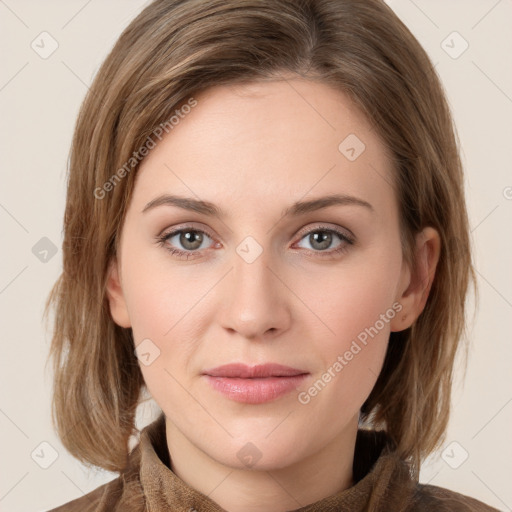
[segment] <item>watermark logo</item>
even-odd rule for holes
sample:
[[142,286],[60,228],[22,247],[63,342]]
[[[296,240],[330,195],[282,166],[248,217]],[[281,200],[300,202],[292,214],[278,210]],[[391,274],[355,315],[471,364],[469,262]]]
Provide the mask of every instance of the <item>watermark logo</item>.
[[49,443],[47,441],[43,441],[33,450],[31,454],[31,458],[43,469],[47,469],[56,461],[58,457],[58,453],[56,449]]
[[45,31],[42,31],[31,43],[31,48],[43,59],[47,59],[58,49],[59,45],[56,39],[52,35]]
[[262,246],[251,236],[248,236],[237,246],[236,251],[241,258],[249,264],[253,263],[261,254],[263,250]]
[[141,363],[145,366],[149,366],[159,357],[161,352],[158,346],[150,339],[146,337],[135,349],[135,354]]
[[469,458],[469,454],[461,444],[456,441],[452,441],[442,452],[441,457],[452,469],[457,469]]
[[244,465],[249,468],[253,467],[262,457],[262,453],[253,443],[248,442],[237,452],[237,456]]
[[54,243],[50,239],[46,237],[42,237],[32,248],[32,253],[43,263],[47,263],[57,253],[58,249]]
[[469,44],[458,31],[452,31],[441,43],[441,48],[454,60],[459,58],[468,48]]
[[353,162],[365,151],[366,147],[362,140],[354,134],[350,134],[339,144],[338,149],[349,161]]

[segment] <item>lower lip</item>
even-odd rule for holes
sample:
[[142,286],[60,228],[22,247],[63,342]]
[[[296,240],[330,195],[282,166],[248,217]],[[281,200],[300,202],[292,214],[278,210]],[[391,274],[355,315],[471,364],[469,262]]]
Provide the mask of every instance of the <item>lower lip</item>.
[[276,399],[296,389],[304,380],[308,374],[301,374],[301,375],[282,377],[252,378],[233,378],[205,376],[212,387],[222,393],[230,399],[241,403],[256,404],[268,402]]

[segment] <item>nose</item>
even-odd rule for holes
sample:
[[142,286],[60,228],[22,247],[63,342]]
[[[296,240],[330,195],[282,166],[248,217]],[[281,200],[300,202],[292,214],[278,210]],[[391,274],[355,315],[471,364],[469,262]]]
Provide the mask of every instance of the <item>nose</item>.
[[267,256],[265,249],[254,261],[248,262],[237,253],[233,254],[233,268],[224,283],[223,296],[225,297],[219,310],[221,325],[232,334],[237,333],[242,337],[253,340],[273,337],[289,328],[291,321],[290,298],[292,294],[286,285],[286,278],[277,268],[277,264],[273,264]]

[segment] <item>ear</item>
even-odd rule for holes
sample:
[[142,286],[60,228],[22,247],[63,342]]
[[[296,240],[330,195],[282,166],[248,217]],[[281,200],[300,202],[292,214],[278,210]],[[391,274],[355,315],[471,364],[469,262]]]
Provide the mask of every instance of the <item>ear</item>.
[[109,302],[111,315],[116,324],[122,327],[129,328],[131,324],[125,299],[123,292],[119,274],[118,263],[116,259],[113,259],[109,267],[106,288],[107,295]]
[[419,316],[425,307],[434,278],[436,269],[439,259],[441,244],[439,233],[433,227],[425,227],[416,237],[416,244],[415,248],[416,262],[416,268],[410,269],[408,264],[404,260],[401,279],[396,300],[402,305],[402,309],[391,321],[391,331],[401,331],[410,327]]

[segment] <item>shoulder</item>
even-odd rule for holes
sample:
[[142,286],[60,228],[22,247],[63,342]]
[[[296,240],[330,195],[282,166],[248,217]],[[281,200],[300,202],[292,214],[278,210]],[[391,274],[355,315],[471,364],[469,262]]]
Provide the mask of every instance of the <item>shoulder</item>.
[[81,497],[50,510],[48,512],[100,512],[112,510],[108,508],[117,503],[122,493],[122,485],[121,478],[119,477],[111,481],[98,487],[97,488]]
[[407,509],[407,512],[425,512],[433,510],[440,512],[499,512],[499,510],[488,505],[476,499],[445,488],[431,485],[420,484],[418,483],[410,501],[410,505]]
[[140,489],[140,484],[136,481],[127,481],[122,475],[113,480],[100,486],[89,493],[81,497],[50,510],[47,512],[122,512],[139,512],[145,510],[145,504]]
[[127,466],[120,472],[118,477],[98,487],[92,491],[74,500],[46,512],[141,512],[145,510],[145,500],[143,491],[140,480],[141,454],[139,442],[132,450],[129,455]]

